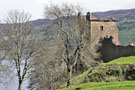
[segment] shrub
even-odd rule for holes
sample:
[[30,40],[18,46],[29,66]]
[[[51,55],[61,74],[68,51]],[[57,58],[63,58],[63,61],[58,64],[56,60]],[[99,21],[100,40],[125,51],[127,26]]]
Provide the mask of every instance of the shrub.
[[118,65],[113,65],[115,66],[110,65],[106,67],[106,71],[105,71],[107,75],[120,76],[122,74],[122,70],[120,66]]
[[135,65],[133,64],[132,64],[127,68],[126,75],[125,76],[126,80],[135,80]]
[[95,69],[95,70],[88,74],[86,78],[85,77],[85,82],[96,82],[107,81],[105,82],[118,81],[131,80],[135,80],[135,64],[107,64],[109,65],[100,66]]
[[89,74],[91,75],[87,76],[89,77],[89,81],[93,81],[100,82],[104,80],[106,75],[105,76],[105,72],[101,69],[97,70]]

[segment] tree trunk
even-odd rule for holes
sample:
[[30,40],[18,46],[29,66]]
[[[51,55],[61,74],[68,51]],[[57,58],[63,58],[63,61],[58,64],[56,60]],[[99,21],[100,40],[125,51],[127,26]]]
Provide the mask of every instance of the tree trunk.
[[19,80],[18,90],[21,90],[22,88],[22,80]]
[[67,88],[69,88],[71,84],[72,71],[72,65],[68,65],[67,68]]
[[78,63],[76,63],[75,66],[75,72],[77,76],[78,73]]

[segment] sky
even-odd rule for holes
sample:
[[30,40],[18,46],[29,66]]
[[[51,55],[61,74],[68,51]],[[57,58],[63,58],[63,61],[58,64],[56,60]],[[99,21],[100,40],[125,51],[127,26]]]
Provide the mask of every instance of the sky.
[[92,12],[99,11],[106,11],[111,10],[124,9],[128,9],[135,8],[135,0],[0,0],[0,21],[2,21],[5,17],[6,19],[6,13],[11,10],[17,9],[20,10],[24,10],[25,12],[29,12],[32,16],[32,20],[38,19],[42,19],[43,17],[43,10],[45,6],[50,4],[51,3],[61,5],[63,3],[67,3],[78,4],[82,7],[83,7],[86,12],[88,11]]
[[[63,3],[67,3],[78,4],[82,7],[83,7],[86,12],[88,11],[92,12],[101,11],[116,10],[121,9],[128,9],[135,8],[135,0],[0,0],[0,22],[2,22],[5,17],[6,19],[6,13],[11,10],[17,9],[20,10],[24,10],[26,12],[30,13],[32,16],[32,20],[38,19],[42,19],[43,17],[43,11],[45,6],[50,4],[51,3],[61,5]],[[0,89],[3,90],[9,90],[8,88],[6,89],[2,89],[2,86],[0,86]],[[10,90],[14,90],[13,88],[11,89],[10,87]],[[16,85],[15,88],[17,87]]]

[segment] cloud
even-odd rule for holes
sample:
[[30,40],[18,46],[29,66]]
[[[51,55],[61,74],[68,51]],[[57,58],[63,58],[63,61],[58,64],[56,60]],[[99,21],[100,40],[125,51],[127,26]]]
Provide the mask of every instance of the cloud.
[[104,11],[117,9],[134,8],[135,8],[135,0],[0,0],[0,20],[5,16],[4,14],[8,11],[12,9],[16,9],[25,10],[26,12],[30,12],[32,15],[34,20],[35,19],[42,18],[43,16],[42,17],[43,11],[43,7],[46,5],[51,3],[51,2],[55,4],[61,5],[63,3],[69,3],[78,4],[83,7],[86,11],[92,11],[90,12],[97,11]]
[[123,0],[129,3],[135,3],[135,0]]

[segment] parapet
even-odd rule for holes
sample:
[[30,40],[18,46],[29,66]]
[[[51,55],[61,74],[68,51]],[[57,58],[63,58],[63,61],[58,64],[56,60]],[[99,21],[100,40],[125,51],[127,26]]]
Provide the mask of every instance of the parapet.
[[94,16],[89,12],[87,12],[86,16],[86,20],[91,21],[95,21],[108,22],[116,22],[117,21],[114,17],[110,19],[98,18],[97,18]]

